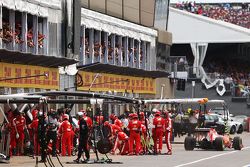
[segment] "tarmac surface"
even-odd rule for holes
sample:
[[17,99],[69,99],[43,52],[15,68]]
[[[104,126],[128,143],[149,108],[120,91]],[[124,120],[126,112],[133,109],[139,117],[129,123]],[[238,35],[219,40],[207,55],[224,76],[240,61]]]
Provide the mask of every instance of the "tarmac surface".
[[[206,150],[196,149],[192,151],[185,151],[184,144],[180,144],[184,141],[184,136],[178,138],[174,138],[176,143],[172,145],[173,147],[173,155],[154,155],[132,156],[108,155],[114,162],[121,162],[121,164],[66,164],[66,162],[71,162],[76,158],[75,156],[69,157],[59,157],[64,167],[82,166],[97,167],[107,166],[122,167],[202,167],[250,167],[250,133],[244,132],[243,134],[237,135],[243,138],[243,142],[244,148],[240,151],[236,151],[233,149],[226,149],[223,151]],[[22,157],[12,157],[9,164],[0,164],[0,167],[36,167],[36,160],[30,157],[26,157],[22,156]],[[55,157],[51,157],[55,167],[60,167],[60,165]],[[166,147],[164,143],[163,153],[167,152]],[[95,159],[95,155],[91,153],[91,159],[93,160]],[[40,167],[46,166],[40,162],[38,165]],[[104,155],[99,155],[101,160]],[[50,166],[47,162],[47,166],[50,167]]]

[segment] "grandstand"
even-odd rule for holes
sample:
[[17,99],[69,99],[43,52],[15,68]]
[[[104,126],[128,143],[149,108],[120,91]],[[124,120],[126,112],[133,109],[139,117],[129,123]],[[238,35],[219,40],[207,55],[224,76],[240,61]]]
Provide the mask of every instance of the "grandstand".
[[238,3],[240,2],[234,3],[202,3],[198,3],[194,1],[195,2],[185,2],[173,4],[171,6],[181,10],[185,10],[186,11],[204,16],[218,20],[224,21],[227,22],[241,26],[249,29],[250,27],[250,20],[249,22],[250,14],[250,7],[249,2],[247,3]]
[[[204,91],[198,91],[200,97],[208,95],[213,97],[218,96],[218,92],[227,101],[231,101],[235,97],[239,98],[243,97],[244,103],[249,94],[250,80],[250,69],[248,65],[250,61],[250,31],[249,27],[250,21],[249,6],[249,2],[243,0],[241,1],[224,0],[220,1],[208,0],[209,1],[199,0],[190,4],[194,6],[191,8],[180,1],[171,1],[171,6],[169,12],[169,21],[168,30],[173,33],[173,45],[171,49],[171,56],[185,56],[189,65],[192,70],[189,70],[195,75],[197,80],[203,82],[203,86],[200,84],[197,86],[209,89],[213,87],[218,88],[216,93],[215,89]],[[238,22],[226,20],[223,16],[228,16],[224,12],[224,9],[229,14],[238,14],[237,18],[242,20],[241,24]],[[191,93],[177,92],[175,96],[190,97]],[[225,14],[221,16],[212,9],[217,9],[217,8]],[[207,9],[199,12],[197,6]],[[239,107],[237,102],[237,104],[235,108]],[[208,13],[208,11],[212,12],[213,14]],[[233,13],[229,11],[233,9]],[[191,84],[187,84],[189,87]],[[246,106],[246,112],[248,110]]]

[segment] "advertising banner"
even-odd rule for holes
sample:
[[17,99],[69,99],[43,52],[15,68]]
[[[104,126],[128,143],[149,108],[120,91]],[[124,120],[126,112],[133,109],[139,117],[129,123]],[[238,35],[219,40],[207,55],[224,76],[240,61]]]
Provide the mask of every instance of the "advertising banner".
[[0,63],[0,80],[8,78],[15,78],[28,76],[41,75],[46,73],[48,77],[44,76],[35,77],[19,79],[5,80],[7,81],[0,81],[0,87],[6,87],[27,88],[32,88],[53,89],[59,89],[59,76],[58,69],[56,68],[50,68],[37,66],[25,65],[16,64]]
[[151,78],[134,77],[128,76],[110,74],[98,73],[86,72],[80,71],[79,74],[83,81],[83,85],[78,87],[78,90],[91,91],[110,91],[134,93],[147,94],[154,94],[156,93],[155,86],[155,79]]

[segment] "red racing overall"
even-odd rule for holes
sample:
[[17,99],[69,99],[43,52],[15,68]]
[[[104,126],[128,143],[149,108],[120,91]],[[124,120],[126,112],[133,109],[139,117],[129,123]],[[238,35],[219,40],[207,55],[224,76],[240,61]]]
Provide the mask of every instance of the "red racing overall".
[[[160,153],[161,153],[162,147],[162,143],[164,128],[164,123],[165,125],[164,119],[159,115],[161,114],[156,112],[155,116],[153,120],[153,124],[155,127],[153,130],[153,135],[154,145],[154,149],[155,153]],[[157,143],[159,140],[158,152],[157,151]]]
[[26,126],[26,121],[25,116],[24,118],[21,114],[17,116],[18,117],[13,119],[13,124],[16,128],[17,134],[18,134],[17,141],[18,146],[17,155],[21,155],[23,153],[24,143],[25,133],[24,135],[24,130]]
[[66,156],[66,145],[67,147],[68,156],[71,156],[71,144],[72,127],[69,121],[67,119],[63,121],[59,129],[59,133],[62,134],[61,143],[62,152],[61,153],[62,156]]
[[171,137],[172,139],[172,121],[170,117],[168,116],[168,112],[165,120],[165,128],[166,132],[165,135],[165,139],[168,151],[167,154],[170,155],[172,154]]
[[129,142],[130,140],[129,150],[129,154],[133,155],[133,151],[134,141],[136,146],[136,150],[135,152],[137,156],[139,154],[139,150],[141,146],[140,145],[140,135],[141,127],[141,123],[138,119],[138,117],[136,114],[131,121],[129,123],[128,128],[130,132],[130,137]]

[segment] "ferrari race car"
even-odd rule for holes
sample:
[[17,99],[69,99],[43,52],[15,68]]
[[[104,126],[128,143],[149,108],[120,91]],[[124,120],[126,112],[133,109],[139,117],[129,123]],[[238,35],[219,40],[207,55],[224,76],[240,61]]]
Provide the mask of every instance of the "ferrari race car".
[[229,135],[225,134],[226,135],[219,135],[215,129],[213,128],[196,128],[194,133],[193,136],[187,136],[185,139],[184,144],[185,150],[193,150],[194,148],[209,149],[214,149],[218,151],[222,151],[226,148],[233,148],[236,150],[241,150],[243,147],[242,140],[241,138],[237,136],[232,139]]

